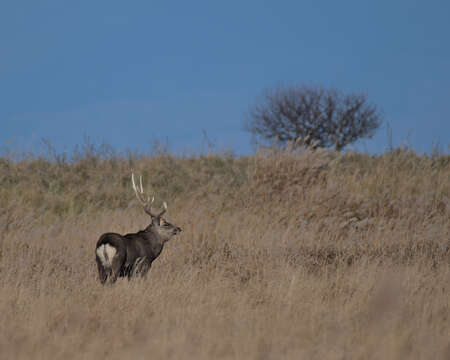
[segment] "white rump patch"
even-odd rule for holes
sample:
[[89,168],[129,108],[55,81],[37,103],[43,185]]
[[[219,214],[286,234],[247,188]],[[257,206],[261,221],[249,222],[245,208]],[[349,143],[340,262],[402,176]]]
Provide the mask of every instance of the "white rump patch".
[[117,252],[116,248],[115,248],[109,244],[103,244],[97,248],[96,253],[101,262],[104,267],[109,268],[112,266],[112,261]]

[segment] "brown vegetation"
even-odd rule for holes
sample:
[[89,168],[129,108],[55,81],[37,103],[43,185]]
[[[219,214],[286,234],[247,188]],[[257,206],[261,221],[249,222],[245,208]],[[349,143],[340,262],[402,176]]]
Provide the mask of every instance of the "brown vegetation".
[[[379,156],[318,151],[306,152],[272,151],[245,158],[217,155],[184,158],[163,154],[152,156],[100,156],[91,153],[67,162],[65,158],[49,160],[32,158],[17,162],[0,158],[0,351],[2,359],[148,359],[216,359],[436,359],[450,358],[450,251],[450,156],[426,157],[402,149]],[[135,200],[130,185],[130,168],[143,174],[145,182],[162,199],[169,203],[168,219],[181,226],[185,232],[167,244],[162,255],[154,263],[147,280],[119,280],[114,286],[104,287],[99,284],[94,257],[95,244],[100,234],[109,231],[121,233],[135,231],[147,225],[147,216]]]

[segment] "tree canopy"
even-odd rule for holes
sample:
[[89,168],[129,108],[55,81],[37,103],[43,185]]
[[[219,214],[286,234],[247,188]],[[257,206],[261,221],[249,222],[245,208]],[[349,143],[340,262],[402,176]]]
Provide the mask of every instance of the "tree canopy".
[[381,124],[381,117],[375,105],[369,103],[366,95],[357,93],[345,94],[337,90],[320,87],[303,86],[279,88],[265,92],[261,99],[252,107],[246,120],[245,127],[257,140],[272,141],[276,140],[282,143],[297,141],[300,137],[304,145],[308,146],[329,148],[333,147],[338,151],[342,150],[345,146],[361,138],[371,138]]

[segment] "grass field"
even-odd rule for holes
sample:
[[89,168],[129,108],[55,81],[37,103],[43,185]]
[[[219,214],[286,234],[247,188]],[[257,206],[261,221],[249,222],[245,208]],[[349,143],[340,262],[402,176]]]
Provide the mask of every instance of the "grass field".
[[[177,158],[164,151],[150,156],[103,154],[93,148],[70,158],[54,153],[52,159],[29,156],[15,162],[5,155],[0,161],[0,359],[408,359],[450,359],[450,156],[420,156],[408,150],[396,150],[377,157],[353,153],[269,151],[240,159],[226,153]],[[136,231],[148,225],[148,218],[135,200],[130,181],[130,169],[142,174],[148,190],[156,194],[156,201],[167,200],[169,207],[166,219],[183,228],[184,232],[171,240],[154,263],[147,280],[119,280],[114,286],[104,287],[99,284],[94,256],[95,244],[101,234],[108,231],[123,233]]]

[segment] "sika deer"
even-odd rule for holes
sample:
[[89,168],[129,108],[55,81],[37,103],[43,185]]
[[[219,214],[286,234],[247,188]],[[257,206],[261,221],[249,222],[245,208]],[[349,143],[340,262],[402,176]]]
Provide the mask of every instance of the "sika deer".
[[150,201],[150,197],[144,198],[144,192],[142,184],[142,177],[140,177],[140,187],[136,186],[134,179],[134,175],[132,172],[132,186],[138,200],[142,205],[144,210],[151,218],[151,223],[143,230],[133,233],[122,235],[115,233],[105,233],[99,239],[96,246],[96,260],[98,268],[100,281],[103,285],[108,281],[113,284],[119,277],[128,277],[128,279],[134,276],[145,277],[150,268],[152,263],[160,254],[165,243],[173,236],[182,231],[181,228],[167,222],[162,216],[167,211],[167,206],[164,201],[163,208],[159,213],[154,213],[151,208],[154,198]]

